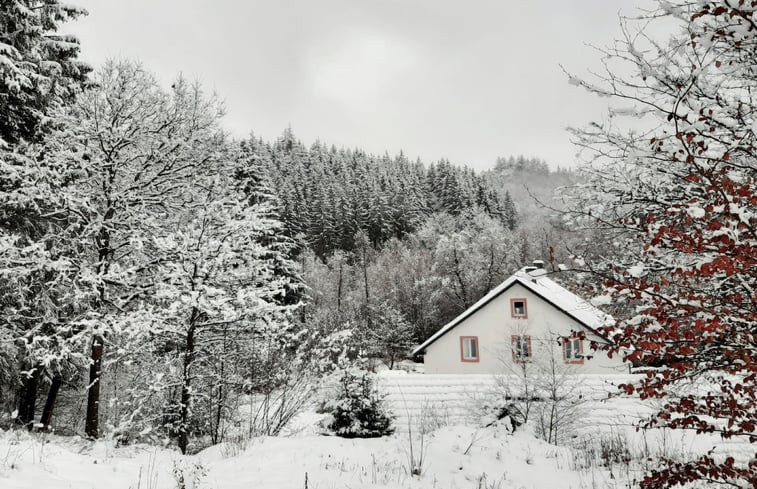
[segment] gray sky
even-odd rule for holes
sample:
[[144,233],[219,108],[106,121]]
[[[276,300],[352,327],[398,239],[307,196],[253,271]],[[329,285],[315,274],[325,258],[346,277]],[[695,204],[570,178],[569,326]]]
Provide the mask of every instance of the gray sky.
[[222,95],[227,105],[226,127],[238,137],[253,131],[267,140],[275,139],[289,123],[306,145],[317,139],[339,146],[360,147],[374,153],[404,151],[410,157],[420,156],[426,163],[443,157],[481,170],[492,166],[497,155],[521,154],[544,158],[553,166],[573,165],[576,151],[564,129],[601,116],[605,102],[568,83],[558,64],[580,74],[599,63],[597,53],[585,44],[607,45],[618,33],[617,12],[633,12],[631,0],[532,0],[517,2],[502,0],[210,0],[75,0],[90,11],[89,17],[63,28],[81,37],[83,58],[96,66],[109,57],[137,58],[166,82],[180,72]]

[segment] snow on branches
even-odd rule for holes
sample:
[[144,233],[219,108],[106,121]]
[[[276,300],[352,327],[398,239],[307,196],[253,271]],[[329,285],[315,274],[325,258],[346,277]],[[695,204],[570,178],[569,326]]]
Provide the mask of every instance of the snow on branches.
[[[625,39],[606,52],[607,75],[590,83],[581,81],[579,85],[633,107],[622,112],[611,109],[609,120],[573,132],[577,143],[596,156],[585,169],[586,182],[572,195],[574,220],[604,231],[619,256],[593,268],[603,276],[606,295],[624,308],[617,325],[606,332],[614,343],[611,353],[624,352],[636,364],[656,367],[639,384],[623,386],[627,393],[665,401],[648,425],[718,433],[724,438],[757,442],[757,185],[757,2],[746,0],[688,2],[660,2],[660,10],[647,16],[665,22],[675,21],[680,30],[665,43],[653,37],[648,23],[633,31],[634,20],[624,21]],[[646,488],[667,487],[699,479],[745,487],[757,483],[757,457],[751,460],[724,458],[711,453],[685,464],[669,464],[648,475],[641,485]],[[631,116],[630,123],[619,121],[622,116]]]
[[0,114],[0,147],[26,140],[37,139],[40,124],[46,120],[48,109],[70,99],[84,81],[90,69],[88,65],[77,60],[79,45],[75,36],[56,34],[59,24],[86,14],[83,9],[53,0],[10,0],[0,4]]
[[[98,437],[102,420],[122,437],[131,437],[154,430],[177,437],[181,450],[187,450],[190,434],[208,435],[216,441],[231,413],[230,396],[275,389],[290,380],[297,356],[296,334],[289,312],[298,302],[287,294],[296,289],[297,265],[288,258],[286,244],[277,239],[280,228],[264,191],[252,199],[249,164],[240,148],[226,138],[218,123],[223,108],[216,98],[205,96],[199,86],[179,79],[166,91],[137,63],[112,61],[96,74],[94,85],[80,94],[72,105],[54,110],[49,133],[42,142],[28,144],[0,162],[0,202],[0,335],[9,337],[23,365],[7,369],[29,378],[28,403],[22,410],[25,425],[33,421],[39,376],[70,378],[88,366],[86,435]],[[192,413],[195,402],[204,402],[203,415]]]

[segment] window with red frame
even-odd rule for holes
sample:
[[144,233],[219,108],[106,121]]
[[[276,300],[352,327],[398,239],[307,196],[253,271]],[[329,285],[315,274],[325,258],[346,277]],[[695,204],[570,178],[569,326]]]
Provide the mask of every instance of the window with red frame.
[[527,302],[525,298],[514,298],[510,300],[511,306],[511,314],[512,318],[519,319],[527,319],[528,316],[527,311]]
[[479,362],[479,357],[478,336],[460,336],[461,356],[461,362]]
[[583,347],[583,342],[581,338],[577,337],[565,337],[563,340],[563,356],[565,363],[572,364],[584,364]]
[[517,363],[525,363],[531,361],[532,357],[532,352],[531,337],[527,335],[512,335],[511,339],[512,349],[513,361]]

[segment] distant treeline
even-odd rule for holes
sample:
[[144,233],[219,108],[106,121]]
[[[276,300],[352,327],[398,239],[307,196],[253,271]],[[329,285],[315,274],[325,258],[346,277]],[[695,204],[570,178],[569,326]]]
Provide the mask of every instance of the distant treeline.
[[336,250],[353,251],[358,231],[364,232],[373,246],[378,246],[393,237],[400,238],[418,229],[429,216],[441,212],[455,216],[466,210],[480,209],[512,231],[518,224],[518,213],[509,192],[497,187],[488,176],[475,173],[472,169],[454,165],[445,160],[427,165],[418,160],[410,161],[404,154],[375,156],[358,149],[340,149],[317,142],[308,148],[297,140],[290,128],[271,145],[253,137],[243,143],[255,166],[263,169],[264,187],[270,188],[278,202],[280,218],[290,236],[303,238],[304,244],[322,258]]

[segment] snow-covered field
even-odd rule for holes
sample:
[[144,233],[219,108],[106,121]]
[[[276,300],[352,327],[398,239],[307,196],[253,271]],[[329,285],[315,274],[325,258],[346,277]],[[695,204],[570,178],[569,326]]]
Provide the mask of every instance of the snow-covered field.
[[[222,445],[210,448],[194,456],[182,456],[173,450],[142,446],[115,448],[107,440],[93,444],[80,440],[21,433],[4,433],[0,439],[0,487],[11,489],[67,488],[80,489],[177,488],[177,468],[183,472],[187,487],[225,489],[248,488],[473,488],[484,487],[507,488],[561,488],[615,487],[606,471],[575,471],[570,451],[541,442],[525,432],[512,435],[501,428],[478,429],[458,426],[441,428],[425,439],[423,471],[420,477],[410,476],[408,436],[398,435],[377,439],[345,439],[317,435],[256,439],[243,451],[236,445]],[[592,482],[602,480],[598,486]]]
[[[191,456],[182,456],[175,449],[141,445],[116,448],[112,439],[94,443],[77,438],[14,431],[0,433],[0,489],[168,489],[305,488],[314,489],[385,488],[429,488],[556,489],[625,488],[642,475],[644,467],[660,457],[681,457],[717,446],[721,455],[749,454],[739,446],[724,444],[715,437],[656,430],[636,432],[631,425],[645,409],[637,400],[623,399],[605,400],[606,394],[598,395],[586,408],[570,442],[558,447],[535,438],[531,427],[523,427],[512,434],[503,423],[486,427],[463,415],[470,398],[465,393],[474,385],[481,393],[487,381],[482,379],[459,382],[416,375],[391,374],[380,379],[391,407],[421,416],[422,405],[435,407],[436,425],[432,432],[422,435],[415,429],[412,436],[398,424],[398,433],[379,439],[344,439],[319,434],[316,426],[321,415],[308,411],[297,418],[288,436],[260,438],[215,446]],[[598,378],[584,382],[596,393],[602,392]],[[420,466],[420,475],[412,475],[412,466]]]

